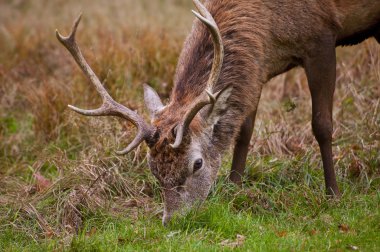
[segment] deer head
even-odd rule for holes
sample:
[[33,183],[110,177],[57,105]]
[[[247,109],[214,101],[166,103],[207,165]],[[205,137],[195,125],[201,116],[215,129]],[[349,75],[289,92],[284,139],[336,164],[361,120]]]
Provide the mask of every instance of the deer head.
[[151,117],[151,124],[145,122],[143,118],[135,112],[113,100],[94,73],[84,58],[75,40],[76,31],[81,17],[76,20],[69,36],[65,37],[56,32],[58,40],[67,48],[79,66],[103,99],[103,103],[100,108],[92,110],[85,110],[69,105],[69,108],[80,114],[88,116],[116,116],[124,118],[137,127],[137,135],[130,145],[117,154],[127,154],[145,140],[149,148],[148,163],[153,174],[158,180],[162,188],[164,197],[164,207],[163,224],[167,223],[175,212],[180,212],[198,202],[202,202],[207,196],[213,182],[215,181],[221,158],[220,153],[214,145],[213,138],[213,127],[222,113],[226,108],[226,101],[232,92],[232,87],[228,86],[218,91],[214,90],[219,77],[223,61],[224,51],[220,32],[213,18],[206,8],[197,0],[192,0],[200,13],[193,11],[194,15],[206,26],[211,34],[214,46],[214,56],[212,68],[204,92],[193,101],[184,101],[179,104],[172,102],[164,106],[156,92],[149,85],[144,85],[144,98]]

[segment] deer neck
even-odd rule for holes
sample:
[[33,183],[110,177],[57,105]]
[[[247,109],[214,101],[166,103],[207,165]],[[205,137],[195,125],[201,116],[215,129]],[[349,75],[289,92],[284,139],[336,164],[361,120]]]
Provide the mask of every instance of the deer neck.
[[[220,1],[224,4],[211,4],[212,1],[206,1],[206,6],[214,17],[222,35],[225,55],[221,73],[213,91],[218,91],[230,84],[233,88],[232,94],[227,102],[227,109],[220,117],[213,130],[213,142],[220,151],[224,151],[234,142],[242,124],[249,115],[257,109],[263,83],[267,81],[270,70],[265,55],[267,45],[262,41],[268,41],[268,26],[264,18],[257,18],[263,16],[262,9],[256,7],[255,1],[247,1],[248,9],[231,1]],[[213,46],[209,33],[204,25],[196,21],[186,41],[178,62],[174,82],[174,86],[170,102],[176,107],[185,108],[205,91],[207,82],[211,69],[214,55]],[[205,116],[202,112],[199,116]]]
[[[216,146],[221,153],[227,150],[231,144],[233,144],[239,132],[241,126],[250,113],[256,110],[260,95],[264,76],[259,74],[266,72],[262,67],[259,72],[260,61],[256,57],[255,53],[248,50],[243,51],[225,46],[226,53],[220,77],[214,89],[217,91],[222,89],[227,86],[232,86],[233,90],[231,95],[227,101],[227,110],[221,114],[218,121],[213,127],[212,138],[213,145]],[[177,70],[174,87],[171,99],[172,107],[182,108],[176,111],[180,111],[205,92],[208,75],[211,69],[213,53],[211,47],[198,45],[189,49],[194,52],[190,53],[186,52],[181,55]],[[207,113],[200,113],[201,121],[207,121]],[[198,54],[197,60],[188,54]],[[201,47],[201,49],[195,49]]]

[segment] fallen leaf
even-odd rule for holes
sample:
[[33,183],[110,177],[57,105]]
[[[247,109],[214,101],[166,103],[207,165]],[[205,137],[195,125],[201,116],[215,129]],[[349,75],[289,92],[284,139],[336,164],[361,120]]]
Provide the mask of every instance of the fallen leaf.
[[301,140],[294,137],[290,137],[290,138],[286,140],[285,145],[287,149],[291,152],[295,154],[301,154],[305,152],[304,147]]
[[121,243],[126,243],[127,241],[127,239],[122,237],[118,237],[118,242]]
[[280,231],[276,233],[278,237],[285,237],[287,234],[287,232],[285,231]]
[[230,239],[224,240],[221,242],[220,241],[220,245],[232,248],[235,248],[243,245],[246,238],[244,235],[237,234],[236,239],[234,241],[228,240]]
[[355,250],[353,251],[359,250],[359,247],[352,245],[347,245],[346,248],[350,250]]
[[47,230],[49,231],[44,232],[45,238],[51,238],[55,236],[55,233],[51,230]]
[[231,242],[229,239],[227,239],[222,241],[221,240],[220,245],[224,246],[228,246]]
[[181,233],[181,231],[179,230],[177,231],[172,231],[168,234],[167,235],[168,238],[174,237],[176,235]]
[[312,236],[316,235],[318,232],[319,231],[312,229],[314,230],[310,230],[309,233],[309,235]]
[[359,177],[362,172],[363,168],[362,164],[360,163],[358,159],[354,158],[351,162],[351,163],[348,168],[348,172],[351,177]]
[[138,205],[138,204],[137,200],[133,199],[126,201],[124,205],[122,205],[126,208],[130,208],[137,207]]
[[95,235],[97,231],[96,227],[92,227],[86,234],[86,236],[90,237],[94,235],[94,233]]
[[346,233],[350,231],[350,229],[348,225],[344,224],[339,224],[338,227],[340,232],[342,233]]
[[246,237],[243,235],[237,234],[237,241],[244,242]]
[[38,172],[36,173],[33,174],[33,175],[36,181],[36,188],[38,192],[40,192],[44,191],[51,186],[51,181],[46,178]]

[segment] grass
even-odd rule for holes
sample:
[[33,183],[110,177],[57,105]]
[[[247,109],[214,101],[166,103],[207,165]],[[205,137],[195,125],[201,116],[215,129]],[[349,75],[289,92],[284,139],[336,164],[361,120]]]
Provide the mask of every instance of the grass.
[[132,126],[116,119],[81,117],[67,110],[67,103],[85,107],[95,107],[100,101],[68,54],[56,40],[54,34],[55,27],[65,35],[76,15],[81,11],[85,13],[78,33],[78,40],[88,60],[115,99],[147,116],[142,101],[142,83],[146,82],[155,87],[165,100],[169,96],[176,63],[184,39],[191,27],[190,0],[137,1],[127,0],[105,1],[69,1],[59,5],[51,1],[4,1],[0,3],[0,140],[0,251],[39,251],[43,250],[74,251],[151,250],[168,251],[213,251],[220,250],[263,251],[344,250],[378,251],[380,247],[380,133],[380,46],[372,39],[356,47],[338,48],[337,83],[334,105],[334,159],[339,185],[344,195],[339,202],[325,198],[323,175],[318,147],[311,132],[311,104],[305,76],[302,69],[295,69],[274,79],[264,87],[246,169],[246,178],[242,188],[235,187],[226,180],[231,162],[231,155],[225,157],[217,182],[205,203],[184,217],[178,217],[167,227],[161,226],[162,203],[159,185],[147,169],[145,145],[125,157],[116,156],[113,151],[127,142],[135,133]]
[[[86,220],[78,234],[67,239],[43,239],[37,242],[32,240],[23,233],[8,229],[3,232],[0,241],[1,246],[11,251],[18,250],[34,251],[41,250],[66,249],[72,251],[103,251],[126,250],[134,251],[138,250],[171,251],[212,251],[236,249],[240,251],[249,251],[330,250],[345,250],[357,247],[364,251],[376,251],[380,245],[378,234],[380,219],[379,211],[380,203],[380,192],[372,192],[366,195],[360,195],[353,191],[345,190],[344,196],[340,202],[335,202],[324,199],[322,190],[317,193],[304,185],[289,185],[285,187],[275,186],[269,190],[264,190],[258,186],[239,189],[231,185],[226,186],[225,181],[220,181],[206,204],[196,211],[191,212],[184,218],[177,219],[168,227],[163,227],[159,219],[153,215],[138,214],[138,219],[133,221],[129,218],[112,216],[99,212],[85,216]],[[268,202],[259,206],[244,207],[247,195],[246,190],[253,192],[259,189]]]

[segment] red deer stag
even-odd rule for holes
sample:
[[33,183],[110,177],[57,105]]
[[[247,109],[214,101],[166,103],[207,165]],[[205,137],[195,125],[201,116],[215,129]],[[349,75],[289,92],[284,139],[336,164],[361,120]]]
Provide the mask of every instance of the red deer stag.
[[118,154],[127,154],[145,140],[149,148],[149,167],[162,186],[165,204],[163,222],[169,221],[173,213],[189,207],[196,202],[202,202],[207,196],[219,169],[222,154],[234,143],[235,145],[230,179],[236,183],[241,183],[262,86],[273,77],[297,66],[302,66],[306,72],[312,99],[312,128],[321,150],[327,194],[336,196],[340,195],[335,176],[332,155],[332,110],[336,73],[335,47],[342,45],[353,45],[373,36],[380,42],[380,0],[243,0],[239,1],[225,0],[206,0],[203,6],[198,0],[193,1],[199,12],[193,12],[197,18],[180,56],[174,80],[175,85],[168,104],[164,106],[154,89],[144,85],[144,98],[151,117],[151,123],[147,123],[135,112],[116,102],[111,98],[87,63],[75,41],[75,36],[80,17],[76,21],[69,37],[63,37],[57,31],[57,38],[69,51],[84,73],[95,87],[103,99],[103,104],[99,109],[85,110],[69,106],[74,111],[87,116],[118,116],[126,119],[136,126],[138,130],[136,137],[128,147]]

